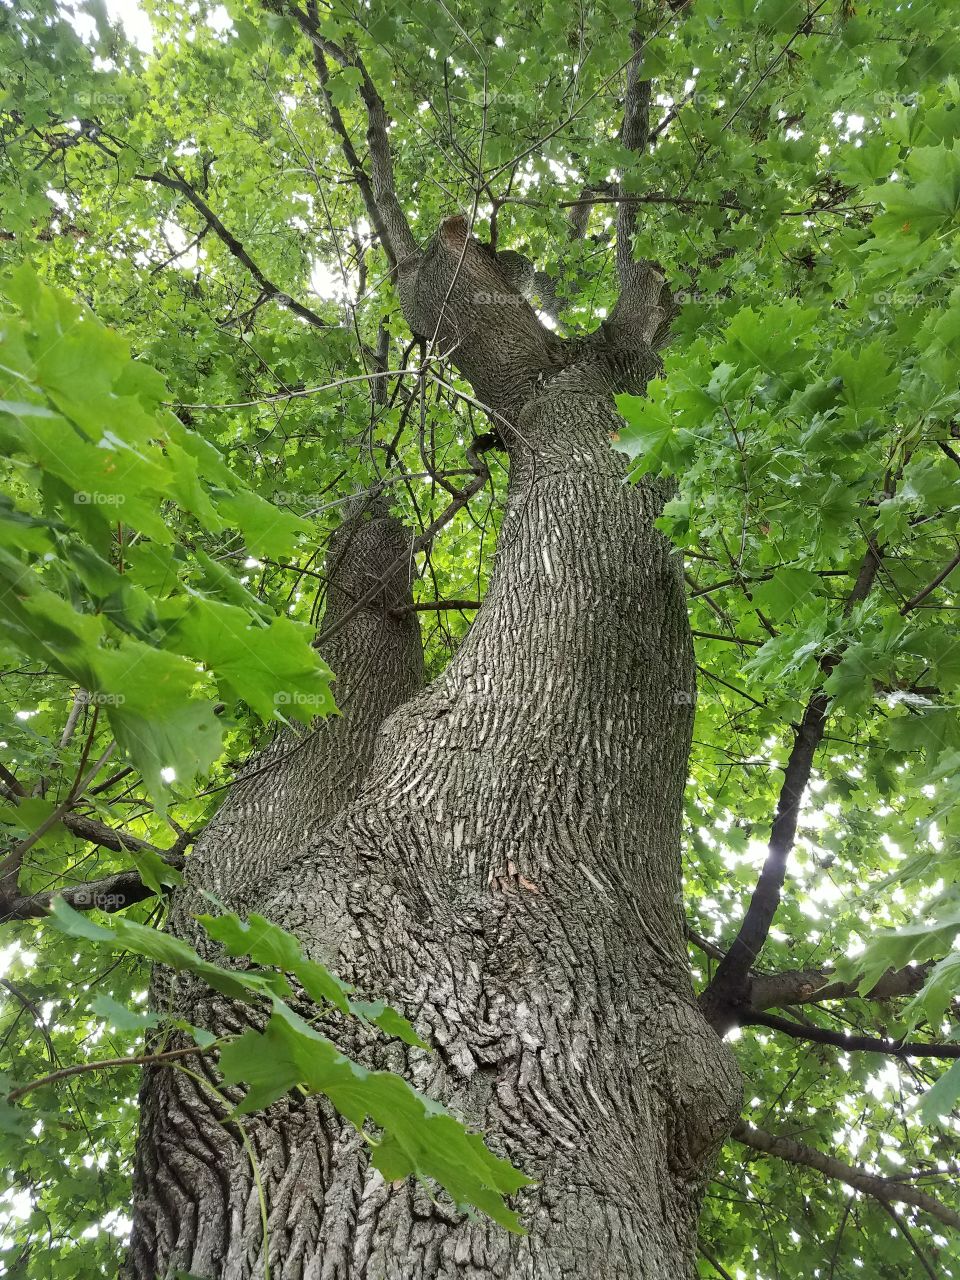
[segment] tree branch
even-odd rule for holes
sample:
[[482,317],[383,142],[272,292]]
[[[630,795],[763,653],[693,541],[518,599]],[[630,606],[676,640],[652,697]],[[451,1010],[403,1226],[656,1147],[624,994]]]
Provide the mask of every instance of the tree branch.
[[343,120],[342,114],[334,102],[329,87],[329,69],[323,50],[316,41],[311,41],[315,69],[330,124],[340,140],[341,150],[361,193],[368,215],[387,258],[392,274],[397,270],[397,259],[387,227],[376,200],[369,176],[364,168]]
[[751,1011],[761,1012],[772,1007],[799,1005],[826,1000],[841,1000],[856,996],[872,1000],[881,1000],[913,995],[921,989],[932,965],[926,964],[887,971],[863,997],[857,990],[857,982],[842,982],[835,980],[827,970],[792,970],[774,974],[751,974],[748,1004]]
[[[677,308],[663,272],[654,262],[633,257],[638,209],[645,201],[627,190],[622,172],[608,201],[616,203],[616,266],[619,285],[619,295],[609,317],[603,324],[603,332],[616,346],[635,347],[640,343],[656,349],[666,341],[671,321]],[[652,84],[641,74],[646,36],[639,27],[643,4],[638,0],[634,7],[635,20],[630,36],[632,55],[627,65],[623,118],[619,138],[622,145],[641,159],[649,151]],[[682,0],[676,11],[684,7],[688,0]],[[659,34],[660,26],[651,35]]]
[[712,981],[701,998],[713,1024],[722,1032],[737,1021],[732,1011],[722,1007],[735,1005],[739,999],[742,987],[766,940],[780,901],[789,858],[795,839],[800,807],[810,776],[815,753],[823,737],[829,698],[819,689],[811,696],[795,734],[794,744],[789,757],[768,844],[768,852],[748,908],[736,937],[719,965]]
[[815,1043],[829,1045],[845,1050],[883,1053],[896,1058],[923,1057],[933,1057],[945,1059],[960,1059],[960,1042],[952,1045],[931,1043],[907,1042],[861,1035],[849,1035],[817,1026],[811,1023],[801,1023],[775,1015],[759,1012],[742,1014],[738,1021],[741,1026],[758,1025]]
[[70,809],[85,792],[87,788],[115,749],[116,743],[111,741],[85,777],[84,772],[96,729],[97,713],[95,709],[90,731],[80,761],[80,765],[75,779],[67,795],[37,827],[13,847],[0,862],[0,901],[16,897],[19,885],[19,875],[26,853],[42,838],[44,834],[67,816]]
[[[171,850],[164,850],[143,839],[120,829],[112,828],[98,819],[70,812],[62,812],[58,820],[71,833],[81,839],[116,852],[133,851],[144,851],[166,857],[172,852],[178,854],[190,839],[178,840]],[[13,804],[17,804],[28,792],[10,771],[0,763],[0,793],[5,793]],[[91,790],[92,795],[101,788]]]
[[[795,733],[794,743],[788,759],[769,839],[767,855],[749,905],[738,933],[700,999],[704,1014],[721,1035],[737,1022],[735,1009],[744,1003],[748,988],[750,971],[766,940],[780,902],[790,855],[795,841],[800,809],[810,778],[815,754],[823,738],[830,700],[820,684],[813,690]],[[844,604],[842,617],[847,618],[855,605],[866,598],[874,582],[882,556],[881,550],[870,543],[860,567],[855,583]],[[831,654],[821,660],[821,671],[826,677],[840,660],[840,654]]]
[[[51,891],[22,896],[0,906],[0,923],[46,917],[54,897],[61,897],[73,908],[79,910],[97,909],[110,913],[117,912],[155,895],[155,891],[147,886],[136,869],[126,869],[96,880]],[[167,865],[176,870],[182,869],[185,860],[182,854],[169,852],[162,855]]]
[[725,954],[722,949],[703,937],[688,924],[685,927],[685,933],[688,940],[702,952],[710,958],[718,961],[723,959]]
[[350,609],[330,627],[321,631],[314,641],[314,647],[320,647],[341,631],[350,620],[370,604],[382,590],[383,582],[390,579],[405,563],[412,563],[413,557],[430,546],[437,533],[455,517],[484,486],[489,479],[489,471],[481,455],[493,448],[500,447],[498,438],[491,432],[474,439],[465,453],[475,478],[463,489],[457,492],[452,501],[412,542],[410,550],[389,566],[385,572],[358,598]]
[[[651,98],[651,82],[641,77],[641,70],[644,42],[638,27],[634,26],[630,34],[633,53],[627,69],[623,119],[620,132],[620,143],[641,158],[646,151],[649,137],[649,113]],[[618,200],[616,231],[616,261],[621,290],[626,290],[634,286],[638,265],[633,258],[633,238],[636,230],[637,206],[635,201],[622,198],[630,194],[625,190],[621,176],[615,195]]]
[[904,615],[923,602],[935,589],[941,585],[960,564],[960,550],[944,568],[927,586],[901,606],[899,614]]
[[393,610],[397,613],[404,612],[427,612],[451,610],[463,611],[480,609],[482,602],[478,600],[458,599],[416,602],[402,609]]
[[227,228],[191,185],[180,176],[173,177],[158,170],[151,174],[134,174],[137,180],[156,184],[183,195],[201,216],[232,255],[248,270],[267,298],[275,299],[296,315],[315,327],[325,329],[334,327],[309,308],[297,302],[266,276],[241,243]]
[[842,1182],[888,1206],[893,1203],[904,1203],[924,1211],[946,1225],[960,1230],[960,1213],[942,1204],[933,1197],[906,1183],[874,1175],[790,1138],[779,1137],[740,1121],[733,1130],[732,1137],[737,1141],[757,1151],[774,1156],[789,1163],[813,1169],[825,1176]]
[[121,1067],[152,1065],[191,1056],[201,1055],[210,1051],[214,1046],[205,1047],[193,1046],[151,1054],[133,1055],[78,1064],[58,1070],[10,1091],[6,1096],[6,1102],[13,1102],[35,1089],[88,1072]]
[[[359,90],[367,115],[367,143],[370,160],[370,197],[379,217],[375,219],[371,208],[371,221],[381,224],[384,245],[392,253],[397,267],[401,270],[419,257],[419,248],[397,197],[388,131],[389,118],[384,104],[359,54],[354,55],[322,34],[312,14],[301,9],[295,4],[289,3],[284,8],[319,52],[331,58],[341,66],[355,68],[362,75]],[[334,125],[343,146],[346,130],[341,131]]]
[[930,1280],[939,1280],[936,1273],[907,1226],[900,1216],[890,1204],[884,1203],[884,1208],[908,1243]]
[[721,1280],[734,1280],[729,1272],[722,1266],[718,1260],[706,1246],[701,1242],[698,1247],[701,1254],[714,1269],[721,1278]]

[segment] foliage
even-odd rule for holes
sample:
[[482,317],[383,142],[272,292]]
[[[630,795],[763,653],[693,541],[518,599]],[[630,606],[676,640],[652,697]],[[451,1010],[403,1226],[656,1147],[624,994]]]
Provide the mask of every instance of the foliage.
[[[418,1093],[391,1071],[370,1071],[340,1052],[331,1040],[302,1017],[290,1003],[295,991],[285,974],[291,975],[309,1001],[313,1022],[330,1009],[359,1018],[414,1047],[429,1049],[405,1018],[387,1005],[352,1000],[346,987],[324,966],[303,956],[296,938],[255,913],[246,921],[231,913],[197,916],[207,935],[222,944],[228,956],[252,960],[258,968],[227,968],[202,958],[192,946],[162,931],[120,917],[108,926],[93,921],[55,899],[52,922],[69,937],[87,939],[120,953],[129,952],[178,971],[192,973],[217,990],[242,1003],[268,1002],[271,1014],[263,1031],[255,1028],[211,1042],[210,1033],[173,1020],[172,1027],[189,1032],[205,1051],[216,1045],[225,1084],[248,1083],[249,1089],[233,1110],[234,1118],[267,1106],[296,1086],[323,1095],[368,1138],[374,1164],[390,1181],[411,1175],[439,1182],[459,1207],[478,1206],[503,1226],[519,1231],[519,1221],[501,1199],[531,1181],[496,1157],[441,1106]],[[97,1012],[106,1013],[118,1026],[129,1019],[128,1011],[101,1003]],[[164,1026],[158,1014],[144,1015],[140,1025]],[[368,1119],[376,1126],[377,1135],[364,1131]]]
[[[269,721],[281,703],[305,720],[332,710],[327,668],[311,646],[311,628],[270,612],[200,548],[191,555],[198,528],[212,534],[237,532],[251,552],[288,554],[307,524],[236,482],[216,448],[162,407],[163,383],[155,371],[131,360],[125,343],[64,296],[48,289],[25,264],[12,277],[6,292],[18,310],[2,316],[5,393],[0,409],[10,500],[2,512],[5,548],[0,549],[2,637],[10,661],[36,661],[80,688],[87,703],[105,708],[113,736],[142,776],[151,799],[165,801],[164,775],[191,784],[220,755],[222,731],[210,693],[204,702],[191,696],[203,682]],[[209,680],[198,679],[198,662]]]
[[[686,827],[686,910],[693,932],[723,949],[734,936],[763,858],[795,725],[817,687],[831,698],[782,904],[760,964],[767,971],[840,968],[860,994],[804,1006],[817,1026],[878,1034],[956,1037],[958,849],[957,570],[931,586],[957,555],[960,119],[957,15],[949,0],[904,5],[786,0],[704,0],[642,12],[656,146],[640,161],[618,141],[632,2],[439,5],[423,0],[359,9],[335,0],[322,10],[325,34],[355,40],[389,110],[398,189],[420,239],[456,206],[474,212],[476,234],[525,253],[556,280],[565,335],[592,330],[615,298],[611,204],[592,199],[585,234],[571,233],[570,206],[621,170],[642,203],[635,251],[662,264],[681,304],[662,377],[643,401],[624,400],[620,441],[640,471],[668,469],[680,482],[661,524],[685,558],[699,679]],[[4,263],[2,432],[9,503],[2,508],[4,762],[27,791],[0,812],[13,843],[53,820],[24,856],[23,888],[64,887],[131,866],[133,855],[90,844],[54,818],[65,803],[164,852],[203,823],[274,714],[329,711],[328,674],[309,646],[323,602],[316,569],[342,497],[383,475],[403,520],[421,530],[440,514],[481,413],[415,366],[386,263],[326,117],[308,44],[281,6],[152,3],[153,52],[132,47],[99,7],[0,6],[0,250]],[[748,1117],[890,1177],[906,1168],[934,1187],[958,1171],[958,1073],[743,1027],[735,1044],[747,1082]],[[135,1110],[129,1073],[89,1073],[69,1081],[70,1111],[43,1113],[38,1134],[8,1146],[9,1183],[18,1196],[1,1257],[11,1274],[110,1276],[118,1269]],[[707,1196],[703,1244],[737,1280],[921,1275],[909,1237],[876,1205],[814,1175],[728,1145]],[[2,1028],[18,1081],[141,1044],[144,969],[134,955],[105,963],[98,940],[12,924]],[[447,525],[420,560],[422,601],[482,598],[505,483],[495,466],[490,489]],[[429,670],[440,671],[467,629],[466,612],[425,613]],[[888,1003],[867,998],[878,974],[913,959],[931,964],[920,994]],[[903,1221],[939,1275],[958,1274],[957,1245],[913,1215]],[[354,138],[366,132],[354,69],[331,70],[331,94]],[[389,369],[404,370],[379,401],[366,383],[384,325]],[[259,281],[176,184],[196,192],[256,264]],[[883,552],[870,595],[843,609],[870,547]],[[113,932],[158,919],[158,900],[130,908]],[[114,737],[124,755],[74,794]],[[288,1083],[313,1081],[297,1052],[284,1050]],[[693,947],[695,978],[706,982],[713,961]],[[284,1018],[249,1036],[290,1036]]]

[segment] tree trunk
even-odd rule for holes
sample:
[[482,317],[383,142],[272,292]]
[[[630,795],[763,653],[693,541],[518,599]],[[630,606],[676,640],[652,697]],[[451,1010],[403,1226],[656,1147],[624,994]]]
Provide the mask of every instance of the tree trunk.
[[[350,803],[302,845],[265,849],[248,903],[289,930],[366,996],[387,998],[436,1046],[432,1054],[362,1038],[343,1046],[367,1064],[395,1068],[485,1133],[491,1146],[537,1180],[516,1200],[528,1234],[514,1237],[485,1221],[471,1221],[414,1185],[389,1185],[367,1164],[363,1141],[317,1100],[285,1099],[247,1125],[268,1207],[267,1249],[273,1280],[436,1280],[452,1276],[520,1280],[673,1280],[694,1275],[697,1223],[705,1176],[739,1109],[740,1085],[733,1059],[697,1011],[687,963],[680,898],[679,828],[692,716],[693,664],[679,565],[653,524],[665,496],[656,482],[630,485],[609,441],[617,426],[610,391],[646,380],[656,363],[650,352],[589,342],[559,349],[517,301],[488,302],[497,267],[446,223],[413,279],[401,285],[414,330],[436,333],[499,422],[511,465],[510,489],[491,586],[469,634],[445,674],[382,721],[370,770]],[[202,1086],[168,1069],[144,1081],[131,1276],[262,1277],[265,1263],[260,1201],[248,1154]],[[193,871],[193,882],[218,889],[222,838],[214,832]],[[194,991],[194,1016],[227,1027],[237,1018],[224,1000]],[[254,807],[270,806],[274,785],[269,772],[245,784]]]

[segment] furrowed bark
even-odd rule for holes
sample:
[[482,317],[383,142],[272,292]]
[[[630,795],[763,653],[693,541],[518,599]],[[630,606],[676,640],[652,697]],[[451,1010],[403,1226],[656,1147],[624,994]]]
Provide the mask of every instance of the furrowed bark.
[[[199,891],[212,891],[230,910],[260,910],[255,888],[270,872],[288,861],[357,792],[370,764],[381,721],[423,684],[423,659],[419,628],[412,606],[409,566],[402,557],[411,540],[380,497],[358,497],[332,540],[327,559],[326,627],[344,623],[322,651],[336,674],[334,689],[341,715],[285,734],[253,761],[187,859],[184,885],[174,896],[169,929],[204,947],[192,914],[209,908]],[[227,1242],[243,1220],[251,1170],[233,1171],[239,1134],[222,1126],[225,1109],[198,1079],[163,1066],[146,1070],[140,1092],[141,1118],[134,1181],[134,1227],[125,1275],[139,1277],[172,1276],[177,1268],[212,1278],[246,1274],[226,1262]],[[153,1005],[222,1031],[235,1030],[248,1015],[199,984],[158,969],[154,976]],[[289,1125],[278,1119],[271,1136],[281,1152],[316,1150],[308,1135],[315,1122],[312,1102]],[[283,1159],[289,1180],[274,1202],[285,1213],[299,1178],[309,1182],[317,1173],[305,1160]],[[194,1065],[217,1088],[216,1072],[205,1060]],[[292,866],[291,886],[301,883],[296,865]]]
[[400,294],[414,331],[434,334],[491,412],[511,459],[510,487],[493,580],[468,636],[443,676],[382,723],[371,769],[352,803],[290,859],[268,871],[251,893],[258,906],[366,995],[387,998],[404,1012],[437,1050],[430,1054],[347,1034],[342,1047],[368,1065],[401,1069],[416,1085],[484,1132],[492,1146],[538,1180],[517,1201],[528,1235],[515,1238],[486,1221],[470,1221],[417,1186],[388,1184],[367,1164],[365,1143],[324,1105],[290,1096],[248,1125],[270,1213],[266,1248],[250,1166],[237,1136],[210,1128],[157,1145],[143,1177],[131,1274],[140,1278],[175,1267],[214,1277],[261,1277],[267,1259],[274,1280],[359,1276],[390,1280],[503,1277],[512,1280],[674,1280],[695,1275],[697,1221],[706,1173],[738,1110],[741,1085],[731,1055],[705,1023],[692,992],[680,905],[680,809],[691,732],[693,661],[679,566],[654,524],[667,493],[658,482],[626,485],[624,460],[611,450],[614,390],[641,387],[659,364],[645,342],[618,347],[607,337],[566,344],[549,336],[458,218],[445,223]]
[[194,849],[189,862],[190,882],[205,886],[213,878],[218,896],[243,895],[274,866],[298,849],[354,797],[369,767],[382,721],[423,684],[423,661],[418,622],[410,611],[410,538],[380,497],[359,497],[331,541],[327,562],[327,596],[322,632],[329,635],[321,650],[336,677],[333,688],[340,715],[286,733],[252,763]]

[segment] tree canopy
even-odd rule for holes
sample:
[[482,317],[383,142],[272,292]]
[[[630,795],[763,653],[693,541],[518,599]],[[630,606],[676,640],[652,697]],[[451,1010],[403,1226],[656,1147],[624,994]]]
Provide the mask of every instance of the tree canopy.
[[[470,441],[497,426],[426,334],[410,334],[401,317],[382,189],[370,190],[370,153],[390,147],[393,192],[419,242],[457,212],[503,262],[528,273],[541,316],[569,339],[596,329],[617,297],[612,231],[629,216],[634,255],[660,264],[676,303],[662,372],[644,398],[621,396],[618,450],[677,486],[659,524],[684,561],[697,663],[696,716],[684,831],[685,909],[697,988],[744,974],[767,936],[734,1045],[746,1082],[744,1121],[716,1168],[702,1223],[702,1275],[768,1279],[960,1274],[960,1230],[950,1191],[960,1169],[959,629],[960,395],[960,26],[953,1],[729,0],[487,2],[149,4],[116,20],[102,2],[0,4],[0,468],[1,825],[4,1087],[1,1263],[9,1276],[115,1276],[122,1255],[136,1109],[134,1071],[89,1069],[28,1092],[22,1087],[64,1068],[145,1052],[147,964],[156,954],[165,892],[243,760],[282,728],[334,712],[337,679],[317,653],[324,548],[349,496],[378,484],[415,538],[415,591],[431,674],[443,670],[485,593],[505,489],[505,461],[493,450],[479,463]],[[451,1122],[448,1161],[472,1172],[455,1197],[512,1224],[499,1198],[520,1184]],[[210,928],[232,953],[304,980],[294,939],[261,951],[213,903]],[[638,51],[650,148],[639,157],[622,118],[627,70]],[[414,1030],[385,1007],[352,1008],[333,975],[308,974],[325,1000],[405,1039]],[[444,1180],[443,1160],[417,1165],[388,1150],[384,1168]],[[287,1019],[279,974],[253,991]],[[383,1082],[385,1115],[405,1115],[393,1076]]]

